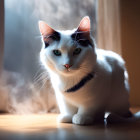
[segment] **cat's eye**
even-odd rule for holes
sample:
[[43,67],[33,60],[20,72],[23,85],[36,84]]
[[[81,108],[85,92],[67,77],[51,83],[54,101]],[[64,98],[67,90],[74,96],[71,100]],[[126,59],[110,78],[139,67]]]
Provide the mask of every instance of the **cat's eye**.
[[53,50],[53,53],[57,56],[61,56],[61,52],[58,50]]
[[83,46],[88,46],[90,44],[89,41],[90,40],[83,39],[82,41],[82,39],[78,41],[78,45],[79,44]]
[[76,48],[73,53],[73,55],[77,55],[81,52],[81,48]]

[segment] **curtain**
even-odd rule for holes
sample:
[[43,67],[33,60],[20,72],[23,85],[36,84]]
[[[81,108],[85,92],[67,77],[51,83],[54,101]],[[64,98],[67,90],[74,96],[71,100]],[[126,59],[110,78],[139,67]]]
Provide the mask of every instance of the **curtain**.
[[119,4],[119,0],[98,0],[97,15],[97,43],[99,48],[110,50],[114,51],[120,54],[121,54],[121,50],[120,29],[120,15]]
[[2,65],[2,59],[3,55],[4,43],[4,0],[0,0],[0,71],[1,73]]

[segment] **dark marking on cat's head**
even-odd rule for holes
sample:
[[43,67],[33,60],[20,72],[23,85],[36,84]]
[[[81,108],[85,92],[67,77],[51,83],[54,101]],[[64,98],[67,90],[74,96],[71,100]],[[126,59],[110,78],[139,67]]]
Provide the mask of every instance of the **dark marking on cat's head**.
[[71,36],[71,37],[73,40],[75,42],[84,47],[88,47],[88,45],[89,45],[93,47],[93,45],[92,41],[90,37],[90,33],[88,32],[79,32],[78,30],[74,32]]
[[80,23],[77,29],[71,36],[73,40],[73,41],[84,47],[88,47],[89,45],[93,47],[94,44],[90,34],[90,18],[87,16],[83,18]]
[[47,36],[43,36],[43,39],[45,44],[45,48],[46,48],[54,41],[60,41],[61,37],[60,33],[56,31],[53,32],[53,33]]
[[41,34],[43,38],[43,40],[45,44],[45,48],[46,48],[54,41],[59,41],[60,39],[60,33],[56,31],[46,23],[44,21],[40,21],[38,22],[39,24],[39,29]]

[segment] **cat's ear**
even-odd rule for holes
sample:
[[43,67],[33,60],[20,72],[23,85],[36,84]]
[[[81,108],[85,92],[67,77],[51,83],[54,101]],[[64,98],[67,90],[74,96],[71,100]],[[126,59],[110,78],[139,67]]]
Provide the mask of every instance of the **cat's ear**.
[[39,29],[42,36],[47,36],[52,34],[56,31],[48,25],[48,24],[43,21],[39,21],[38,23],[39,25]]
[[77,30],[81,32],[90,32],[90,18],[87,16],[85,16],[81,21],[79,25]]

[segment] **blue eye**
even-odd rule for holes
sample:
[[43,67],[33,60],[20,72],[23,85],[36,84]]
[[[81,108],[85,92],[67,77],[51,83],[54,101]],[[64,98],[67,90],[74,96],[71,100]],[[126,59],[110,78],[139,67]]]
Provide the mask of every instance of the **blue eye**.
[[53,53],[57,56],[61,56],[61,52],[58,50],[53,50]]
[[81,48],[76,48],[73,53],[73,55],[77,55],[80,54],[81,50]]

